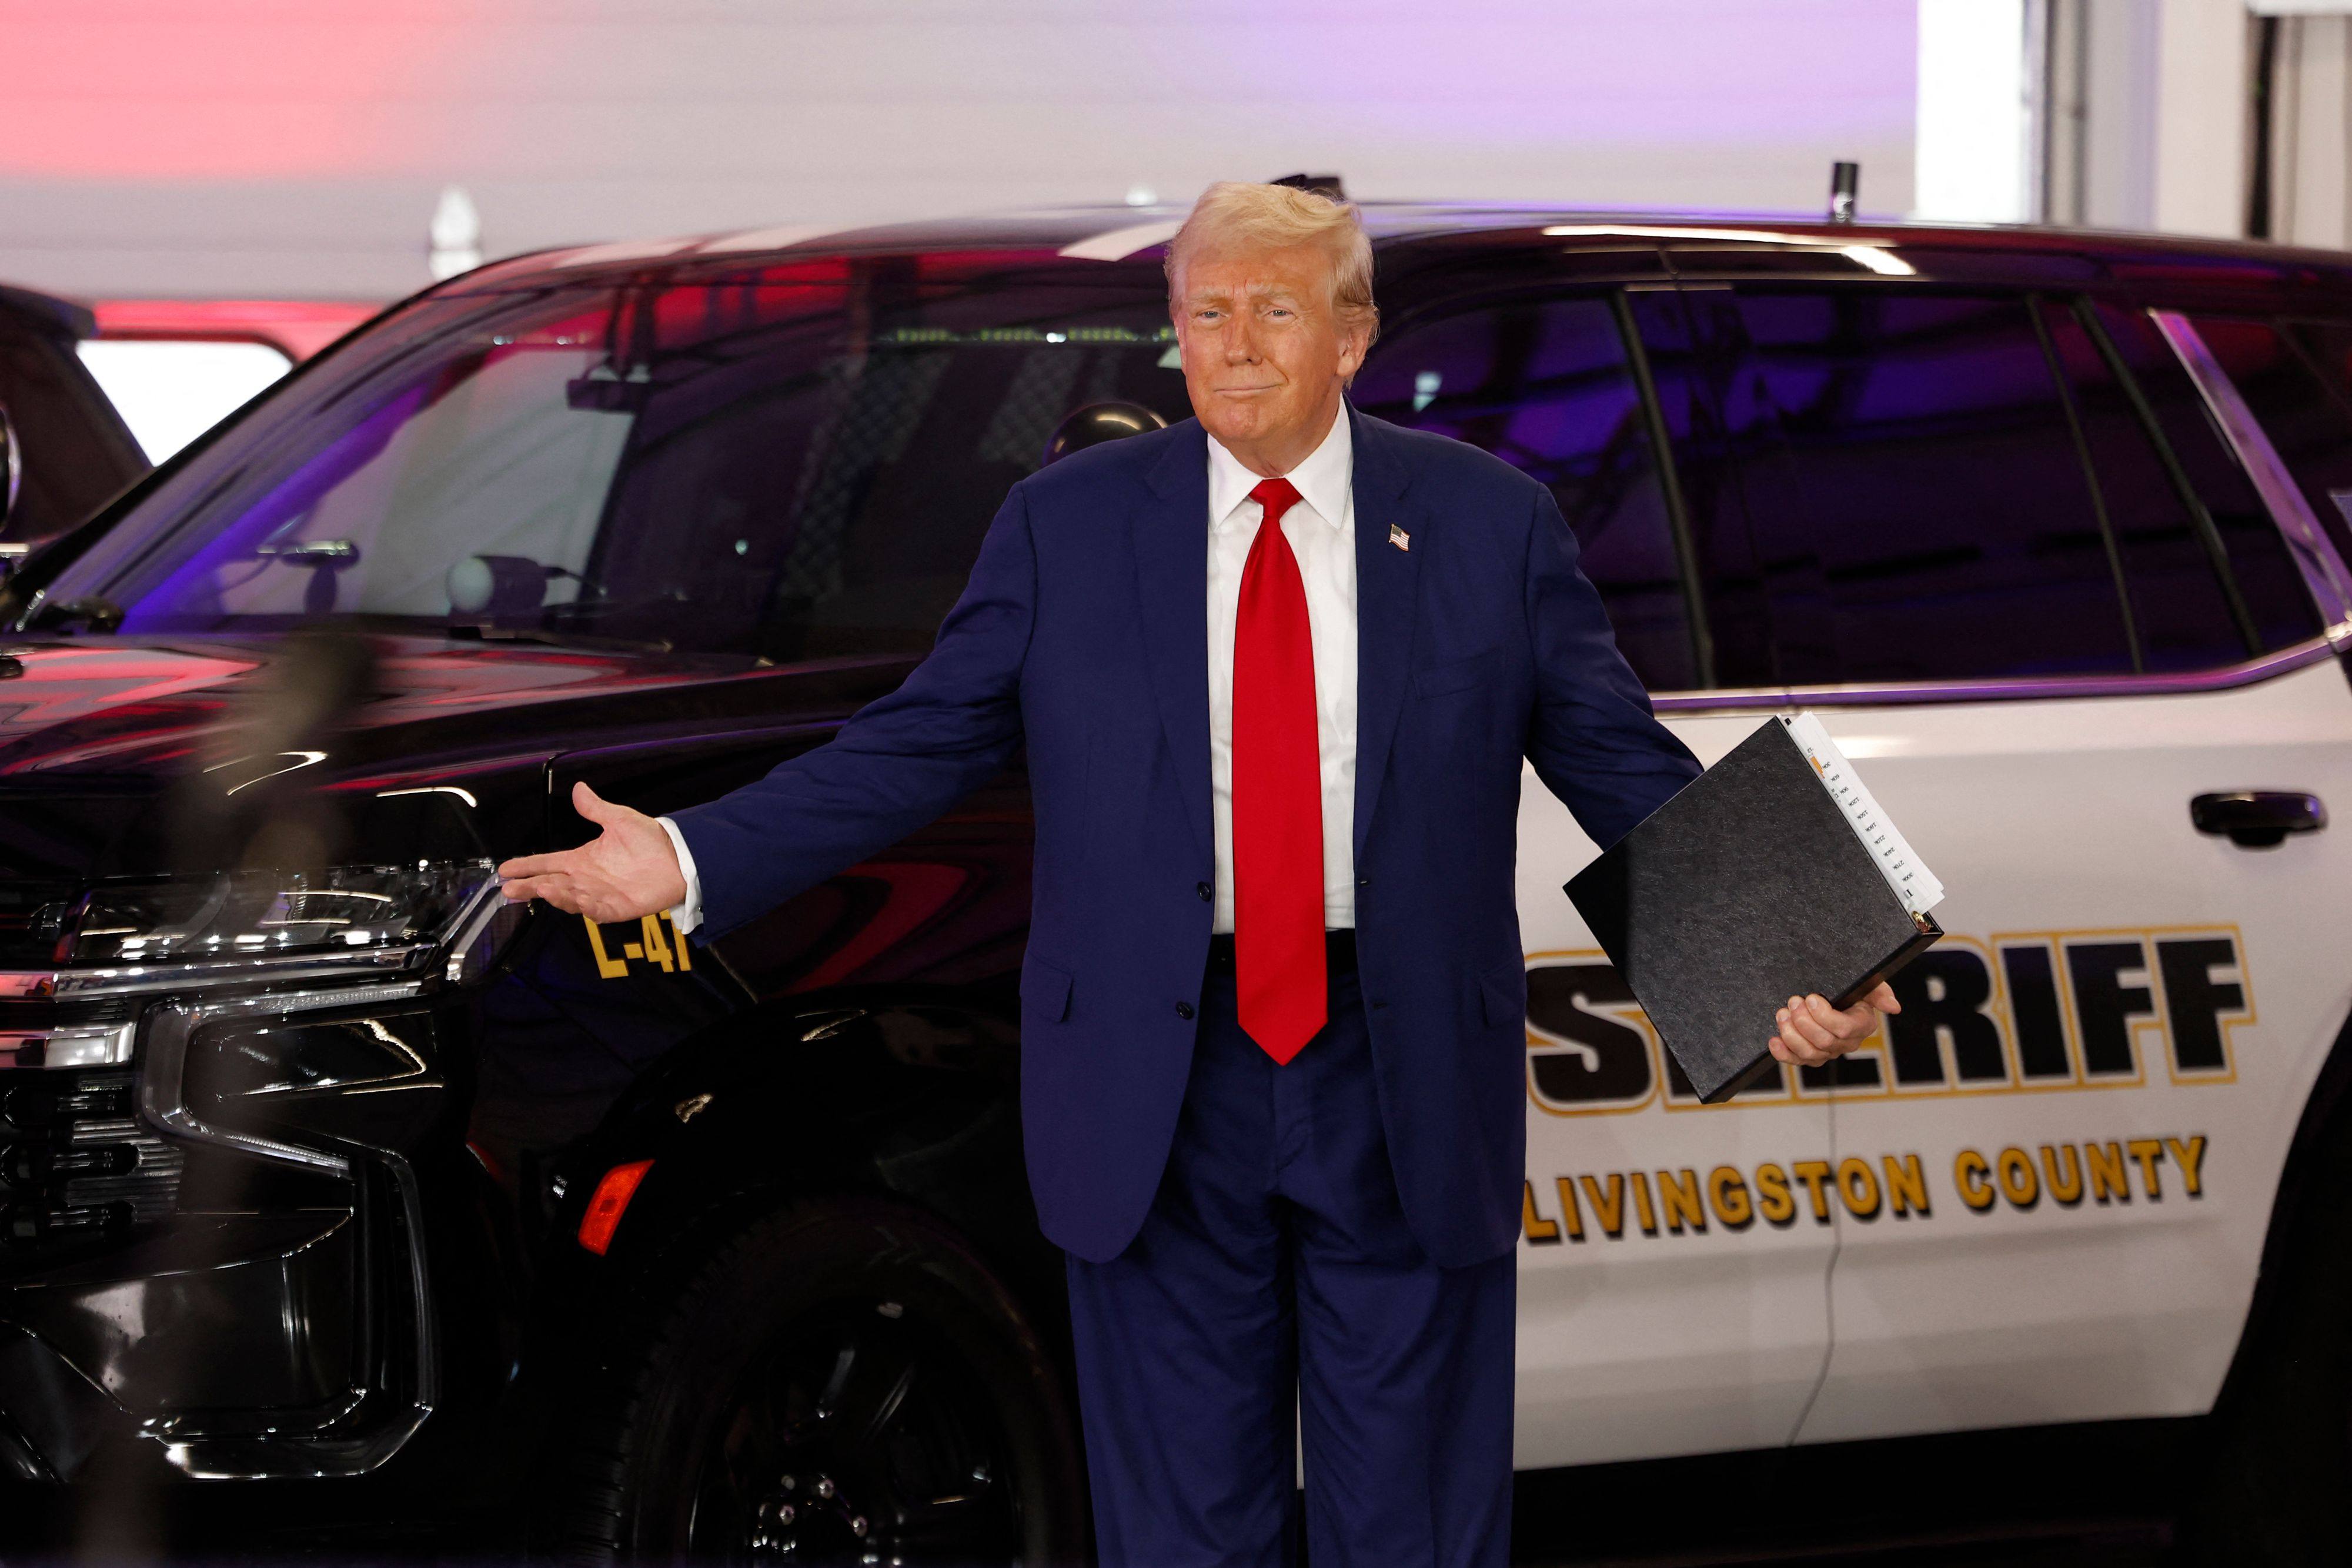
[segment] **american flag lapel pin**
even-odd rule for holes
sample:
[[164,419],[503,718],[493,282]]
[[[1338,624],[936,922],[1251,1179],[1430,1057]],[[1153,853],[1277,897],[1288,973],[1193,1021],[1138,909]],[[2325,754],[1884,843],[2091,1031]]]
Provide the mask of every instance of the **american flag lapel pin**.
[[1388,538],[1391,544],[1401,551],[1410,552],[1410,535],[1399,526],[1391,524]]

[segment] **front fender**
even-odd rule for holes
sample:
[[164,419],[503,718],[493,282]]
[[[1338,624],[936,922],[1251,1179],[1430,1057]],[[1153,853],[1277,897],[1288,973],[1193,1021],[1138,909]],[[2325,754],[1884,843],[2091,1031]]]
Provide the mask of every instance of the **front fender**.
[[[593,1132],[559,1158],[552,1185],[560,1188],[544,1246],[529,1360],[579,1353],[582,1330],[636,1315],[616,1308],[677,1289],[712,1247],[757,1216],[785,1203],[854,1194],[887,1194],[924,1207],[955,1227],[1046,1322],[1062,1319],[1059,1254],[1039,1233],[1022,1165],[1017,1038],[1012,1002],[957,988],[844,988],[764,1003],[698,1031],[643,1073]],[[649,1161],[601,1256],[581,1244],[581,1226],[607,1172]]]

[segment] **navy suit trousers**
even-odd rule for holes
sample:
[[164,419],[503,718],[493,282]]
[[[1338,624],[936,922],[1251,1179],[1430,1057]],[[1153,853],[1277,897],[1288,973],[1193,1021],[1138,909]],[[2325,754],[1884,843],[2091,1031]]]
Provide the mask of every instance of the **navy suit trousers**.
[[1107,1568],[1274,1568],[1296,1558],[1295,1437],[1304,1445],[1306,1540],[1312,1568],[1365,1568],[1374,1564],[1502,1568],[1509,1549],[1516,1254],[1454,1270],[1433,1265],[1407,1226],[1386,1146],[1360,990],[1353,973],[1332,977],[1328,1023],[1289,1065],[1276,1065],[1238,1027],[1232,976],[1212,974],[1205,984],[1193,1057],[1167,1170],[1136,1241],[1108,1262],[1068,1261],[1078,1373],[1101,1560]]

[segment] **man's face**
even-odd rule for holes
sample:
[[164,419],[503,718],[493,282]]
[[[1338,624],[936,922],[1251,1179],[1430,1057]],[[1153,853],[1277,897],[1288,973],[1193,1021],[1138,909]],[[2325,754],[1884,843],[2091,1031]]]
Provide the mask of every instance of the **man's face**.
[[1307,245],[1286,248],[1207,250],[1190,256],[1179,274],[1171,310],[1192,406],[1206,430],[1229,448],[1286,448],[1309,437],[1319,438],[1337,409],[1345,381],[1360,365],[1367,347],[1367,329],[1344,328],[1335,315],[1330,258],[1321,247]]

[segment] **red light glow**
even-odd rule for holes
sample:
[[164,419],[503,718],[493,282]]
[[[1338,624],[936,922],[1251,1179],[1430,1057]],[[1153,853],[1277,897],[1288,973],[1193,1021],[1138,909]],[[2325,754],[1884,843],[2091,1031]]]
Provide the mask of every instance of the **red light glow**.
[[577,1233],[580,1246],[601,1257],[607,1252],[614,1234],[635,1194],[654,1164],[652,1159],[618,1165],[606,1172],[594,1190]]
[[93,303],[100,337],[113,339],[257,340],[271,344],[296,361],[304,360],[380,310],[381,306],[362,303],[258,300],[193,300],[116,299]]

